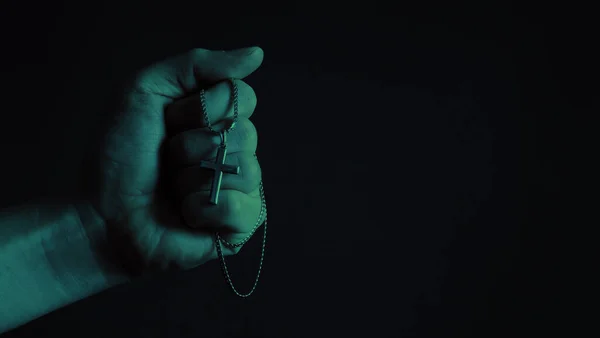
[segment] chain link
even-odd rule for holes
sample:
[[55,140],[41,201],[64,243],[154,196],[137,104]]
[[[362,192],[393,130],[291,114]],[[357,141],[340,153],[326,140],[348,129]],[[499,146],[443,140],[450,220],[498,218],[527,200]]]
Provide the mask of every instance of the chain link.
[[[230,287],[235,294],[240,297],[245,298],[251,295],[255,290],[259,280],[264,258],[265,251],[267,230],[266,201],[264,195],[264,190],[262,180],[260,184],[261,207],[261,211],[255,227],[247,237],[241,242],[236,244],[232,244],[221,238],[218,232],[215,233],[216,237],[217,251],[220,260],[223,273]],[[240,293],[234,286],[229,273],[223,253],[222,255],[221,243],[229,247],[238,247],[246,243],[251,237],[259,226],[263,223],[261,219],[264,214],[264,220],[263,239],[261,253],[257,275],[253,285],[249,292],[245,294]]]
[[[221,237],[219,233],[215,232],[216,241],[216,246],[218,257],[221,263],[221,268],[226,279],[233,292],[238,296],[244,298],[250,296],[256,288],[262,269],[265,251],[267,227],[267,211],[266,200],[264,194],[264,189],[262,179],[260,185],[261,210],[259,214],[258,219],[254,227],[246,237],[241,242],[234,244],[229,242]],[[222,250],[221,245],[222,244],[230,248],[236,248],[242,246],[252,237],[255,232],[264,222],[264,230],[261,254],[257,275],[254,283],[250,291],[245,294],[239,293],[234,286],[230,276]],[[234,78],[228,79],[232,87],[232,96],[234,115],[230,125],[222,131],[218,131],[212,128],[208,115],[206,106],[205,93],[204,89],[200,90],[200,95],[202,111],[204,118],[205,125],[211,132],[221,134],[222,139],[221,146],[225,146],[226,140],[225,134],[234,129],[238,120],[239,111],[238,110],[238,88]],[[258,156],[254,154],[255,158]]]
[[221,133],[227,133],[233,130],[237,123],[239,116],[238,105],[239,107],[238,94],[238,87],[235,79],[231,78],[233,79],[229,79],[232,89],[232,94],[231,96],[233,104],[233,110],[234,112],[232,121],[228,128],[227,128],[222,131],[218,131],[213,128],[211,124],[208,116],[205,95],[205,91],[203,88],[200,92],[201,107],[203,112],[204,122],[206,126],[211,132],[220,134]]

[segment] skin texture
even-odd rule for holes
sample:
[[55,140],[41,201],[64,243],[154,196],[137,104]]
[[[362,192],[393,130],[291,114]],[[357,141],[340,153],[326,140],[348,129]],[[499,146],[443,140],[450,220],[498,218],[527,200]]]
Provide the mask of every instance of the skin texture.
[[[156,64],[141,72],[123,92],[115,119],[107,130],[99,151],[89,165],[85,177],[91,188],[85,200],[51,202],[0,210],[0,333],[19,326],[45,314],[118,284],[128,282],[138,274],[171,268],[192,268],[217,257],[213,231],[219,231],[226,240],[236,243],[247,236],[257,222],[261,206],[259,191],[261,172],[255,153],[257,146],[257,131],[249,120],[256,106],[256,97],[253,89],[241,80],[259,67],[263,59],[263,51],[258,47],[227,52],[197,49]],[[219,137],[207,131],[201,115],[199,89],[205,89],[209,118],[215,129],[221,129],[233,115],[229,78],[235,78],[238,86],[240,122],[228,136],[228,153],[226,164],[240,165],[240,175],[224,174],[218,206],[207,204],[212,172],[194,167],[202,160],[214,160]],[[223,247],[223,255],[233,255],[240,251]]]
[[[254,155],[257,147],[256,130],[249,119],[254,111],[257,101],[253,89],[241,80],[259,67],[264,55],[259,47],[227,53],[198,49],[155,65],[140,74],[125,98],[122,113],[117,117],[115,126],[108,132],[100,159],[101,187],[94,205],[115,237],[122,239],[128,255],[136,267],[164,269],[173,267],[189,268],[217,258],[213,232],[217,230],[223,233],[226,239],[234,243],[246,237],[255,225],[260,213],[260,167]],[[240,175],[223,174],[219,205],[207,205],[212,172],[195,166],[203,159],[214,159],[220,137],[208,131],[202,118],[198,78],[208,85],[205,96],[209,118],[215,129],[220,130],[233,115],[229,78],[235,78],[238,86],[239,122],[228,136],[228,153],[226,164],[240,165]],[[223,253],[230,255],[237,253],[239,249],[227,249]]]

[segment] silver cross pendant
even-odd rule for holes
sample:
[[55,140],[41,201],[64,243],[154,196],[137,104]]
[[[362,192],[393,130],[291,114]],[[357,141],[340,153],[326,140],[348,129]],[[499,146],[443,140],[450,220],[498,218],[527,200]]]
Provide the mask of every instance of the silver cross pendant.
[[226,132],[221,132],[221,143],[217,151],[217,156],[215,162],[205,161],[201,161],[199,165],[202,168],[213,170],[214,174],[212,182],[209,202],[214,205],[218,204],[219,193],[222,181],[223,173],[234,174],[238,175],[240,170],[239,166],[229,165],[225,164],[225,160],[227,152],[226,141]]

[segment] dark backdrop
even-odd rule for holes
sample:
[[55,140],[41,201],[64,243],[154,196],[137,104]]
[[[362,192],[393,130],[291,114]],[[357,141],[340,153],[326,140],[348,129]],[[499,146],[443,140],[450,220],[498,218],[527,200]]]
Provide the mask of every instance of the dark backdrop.
[[[233,14],[235,2],[218,9],[192,2],[155,5],[138,2],[118,5],[82,3],[78,5],[8,3],[3,10],[2,99],[6,107],[0,120],[1,206],[23,203],[44,196],[67,196],[75,190],[81,162],[107,111],[114,87],[138,68],[194,47],[223,49],[260,44],[266,52],[264,66],[247,80],[257,91],[259,103],[254,119],[260,137],[258,154],[263,167],[270,221],[264,271],[254,296],[242,301],[230,292],[215,261],[193,270],[120,286],[40,319],[5,337],[39,336],[222,337],[474,337],[538,336],[566,328],[559,278],[561,249],[555,245],[556,232],[551,224],[562,216],[552,206],[561,184],[559,167],[561,113],[569,109],[559,77],[569,76],[558,66],[565,61],[559,50],[566,37],[543,12],[507,6],[449,7],[415,11],[370,6],[341,7],[332,3],[332,10],[304,3],[259,11],[248,6]],[[230,263],[235,283],[244,291],[252,284],[258,263],[261,236],[256,236]]]

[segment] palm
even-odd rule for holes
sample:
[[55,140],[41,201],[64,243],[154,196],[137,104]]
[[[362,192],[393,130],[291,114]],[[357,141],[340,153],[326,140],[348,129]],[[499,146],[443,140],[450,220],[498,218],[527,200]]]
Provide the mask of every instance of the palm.
[[[118,126],[109,132],[101,163],[104,182],[110,182],[106,187],[110,188],[118,186],[118,191],[105,191],[109,198],[108,202],[112,210],[122,210],[122,214],[114,218],[122,220],[109,225],[128,241],[141,264],[155,266],[161,269],[174,266],[182,268],[193,267],[215,258],[212,234],[199,232],[191,233],[181,221],[180,212],[168,202],[166,192],[158,189],[160,181],[165,179],[159,171],[161,156],[160,148],[166,137],[162,111],[156,111],[153,99],[157,99],[155,94],[147,94],[147,103],[132,105],[126,108],[129,113],[126,120],[119,121]],[[129,129],[129,124],[140,127]],[[234,254],[225,248],[225,254]],[[195,246],[192,251],[190,244]],[[206,244],[198,246],[199,242]]]

